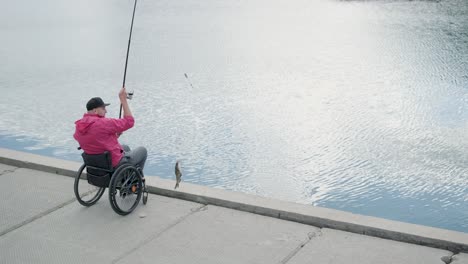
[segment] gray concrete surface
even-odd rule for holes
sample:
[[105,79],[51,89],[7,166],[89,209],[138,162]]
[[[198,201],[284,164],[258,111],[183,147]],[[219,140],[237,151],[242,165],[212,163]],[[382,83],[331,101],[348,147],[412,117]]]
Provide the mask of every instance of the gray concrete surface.
[[2,148],[0,148],[0,164],[10,165],[12,166],[37,170],[57,174],[73,177],[81,164],[76,162],[66,160],[62,160],[50,157],[44,156],[23,152]]
[[296,223],[219,207],[213,206],[208,206],[199,212],[190,217],[161,236],[149,242],[142,247],[123,258],[119,263],[188,263],[187,259],[192,263],[216,264],[221,263],[278,263],[306,241],[321,230],[314,227]]
[[6,174],[15,170],[16,169],[18,168],[16,167],[3,164],[0,164],[0,176],[4,174]]
[[[182,182],[179,189],[174,190],[174,181],[162,179],[154,176],[147,176],[147,182],[151,193],[205,204],[209,204],[268,216],[324,228],[329,228],[404,242],[446,249],[456,252],[468,252],[468,233],[464,233],[394,221],[378,218],[354,214],[342,211],[288,202],[235,192],[211,188]],[[0,148],[0,163],[34,169],[69,176],[73,176],[81,165],[80,163],[68,161]]]
[[13,172],[5,173],[0,176],[0,193],[1,197],[0,206],[0,235],[27,222],[58,207],[65,205],[74,201],[73,186],[73,180],[70,178],[34,170],[18,168]]
[[421,246],[383,239],[329,229],[322,229],[322,234],[314,238],[291,259],[287,264],[326,263],[348,263],[371,264],[375,263],[384,264],[401,264],[414,263],[437,264],[442,264],[441,258],[445,256],[451,256],[452,252]]
[[[173,191],[174,181],[146,176],[151,192],[161,195],[150,195],[148,205],[140,205],[131,215],[124,217],[115,214],[109,204],[107,192],[94,207],[86,208],[75,202],[73,191],[73,178],[56,175],[65,169],[69,174],[81,164],[23,153],[0,149],[0,263],[188,263],[385,263],[443,263],[441,257],[445,262],[468,264],[468,234],[358,215],[324,208],[309,206],[190,184],[182,182],[180,189]],[[14,164],[22,165],[33,169],[16,168]],[[396,242],[403,240],[410,243]]]
[[458,254],[457,254],[452,257],[452,261],[451,264],[468,264],[468,254],[462,253]]
[[445,256],[454,263],[466,263],[466,255],[428,247],[404,243],[308,225],[236,210],[150,194],[147,206],[141,204],[132,214],[123,217],[114,213],[110,206],[106,193],[96,205],[88,208],[82,206],[73,199],[73,178],[27,169],[15,169],[1,176],[0,190],[1,226],[3,231],[0,235],[0,263],[183,263],[368,263],[443,263],[441,257]]
[[[173,225],[189,215],[202,206],[198,204],[159,196],[151,195],[148,202],[148,206],[139,206],[131,215],[124,217],[115,214],[110,207],[107,196],[103,196],[97,204],[89,208],[84,207],[75,202],[36,220],[33,222],[0,237],[0,255],[4,263],[110,263],[121,255],[135,250],[156,234],[163,233]],[[144,218],[139,217],[144,214]]]
[[468,252],[468,234],[464,233],[389,220],[325,208],[294,203],[272,199],[241,193],[206,187],[182,182],[179,189],[173,190],[174,182],[156,177],[147,177],[147,182],[152,193],[207,204],[215,205],[296,222],[324,228],[329,228],[404,242],[451,250]]

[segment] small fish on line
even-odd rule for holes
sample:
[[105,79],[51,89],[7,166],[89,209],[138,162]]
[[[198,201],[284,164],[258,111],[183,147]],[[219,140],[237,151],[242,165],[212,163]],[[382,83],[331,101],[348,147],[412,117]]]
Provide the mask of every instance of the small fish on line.
[[194,88],[187,74],[185,72],[184,74],[185,78],[186,78],[190,85],[192,89]]
[[181,181],[182,174],[180,168],[179,161],[177,161],[175,167],[176,184],[174,188],[175,189],[179,187],[179,184]]

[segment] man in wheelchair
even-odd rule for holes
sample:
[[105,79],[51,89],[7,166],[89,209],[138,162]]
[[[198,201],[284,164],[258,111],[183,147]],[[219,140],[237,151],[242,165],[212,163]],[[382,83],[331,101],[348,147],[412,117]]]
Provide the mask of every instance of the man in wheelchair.
[[133,127],[135,122],[128,104],[125,86],[119,91],[119,97],[123,110],[123,118],[119,119],[105,117],[107,112],[106,108],[109,104],[104,103],[102,99],[98,97],[91,98],[86,105],[87,111],[82,118],[75,122],[76,128],[74,137],[78,142],[82,150],[87,154],[101,154],[107,151],[111,154],[112,166],[115,168],[124,163],[129,163],[140,168],[142,174],[147,156],[147,150],[143,147],[138,147],[132,150],[127,145],[121,145],[118,141],[119,136],[125,131]]

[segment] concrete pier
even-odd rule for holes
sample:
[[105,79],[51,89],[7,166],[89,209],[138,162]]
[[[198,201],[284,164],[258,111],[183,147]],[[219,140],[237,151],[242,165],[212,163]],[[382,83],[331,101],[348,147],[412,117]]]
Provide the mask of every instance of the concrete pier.
[[82,164],[5,149],[0,150],[0,263],[286,263],[290,264],[305,263],[450,263],[457,264],[468,263],[468,234],[353,214],[346,212],[292,203],[185,183],[176,191],[172,190],[175,182],[147,175],[147,180],[151,193],[147,205],[140,204],[132,214],[123,217],[114,213],[110,206],[107,194],[94,206],[87,208],[76,202],[73,192],[73,178],[63,176],[72,176]]

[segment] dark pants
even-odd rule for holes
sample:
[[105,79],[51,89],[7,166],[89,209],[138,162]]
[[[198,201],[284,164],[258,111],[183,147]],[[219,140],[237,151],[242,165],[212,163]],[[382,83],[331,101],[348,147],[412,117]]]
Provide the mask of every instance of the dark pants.
[[127,162],[133,165],[140,167],[143,172],[144,167],[147,157],[147,152],[146,148],[142,147],[138,147],[132,150],[131,150],[129,146],[125,145],[122,145],[122,146],[124,150],[124,155],[120,162],[118,166],[122,164]]

